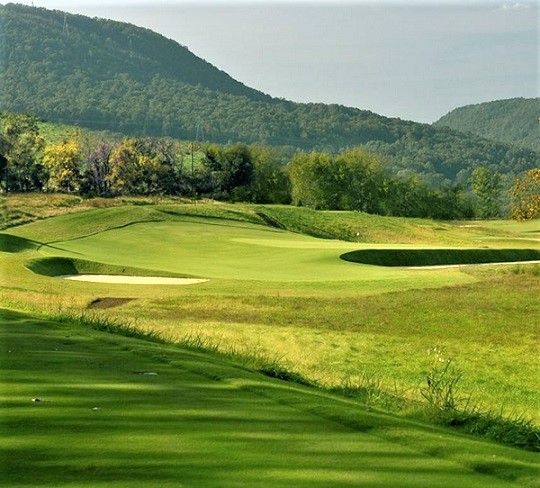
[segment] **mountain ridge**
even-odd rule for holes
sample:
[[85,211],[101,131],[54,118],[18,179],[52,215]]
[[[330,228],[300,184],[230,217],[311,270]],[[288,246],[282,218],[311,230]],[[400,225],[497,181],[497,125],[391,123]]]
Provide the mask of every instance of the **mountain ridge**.
[[448,127],[452,129],[471,133],[500,142],[517,145],[534,150],[540,150],[540,98],[513,97],[515,98],[497,100],[458,107],[447,113],[433,124],[436,127]]
[[347,147],[363,145],[388,157],[395,172],[411,170],[423,174],[426,180],[436,184],[465,181],[475,166],[488,166],[503,172],[516,174],[531,168],[539,156],[536,152],[490,141],[451,130],[379,115],[366,110],[318,103],[303,104],[271,97],[234,80],[230,76],[201,59],[179,44],[149,30],[121,22],[98,19],[40,8],[9,4],[0,8],[0,20],[3,24],[0,61],[2,67],[3,89],[0,93],[0,110],[33,113],[48,120],[68,122],[93,128],[114,130],[124,133],[206,140],[219,143],[240,142],[273,145],[288,145],[301,150],[322,150],[336,152]]

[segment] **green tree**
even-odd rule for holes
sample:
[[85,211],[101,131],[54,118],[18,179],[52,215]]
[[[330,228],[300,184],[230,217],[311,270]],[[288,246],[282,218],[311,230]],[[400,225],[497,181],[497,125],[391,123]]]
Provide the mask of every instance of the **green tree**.
[[326,153],[315,152],[308,154],[302,153],[293,157],[287,168],[291,184],[292,202],[297,205],[304,205],[319,209],[357,210],[373,213],[381,212],[383,208],[383,203],[387,190],[387,178],[384,172],[381,157],[361,148],[354,148],[339,153],[335,158]]
[[0,184],[4,191],[24,192],[42,189],[44,179],[41,158],[44,142],[43,138],[39,135],[38,119],[32,115],[4,113],[0,118],[1,158],[0,164],[2,168]]
[[254,176],[254,163],[250,149],[246,144],[236,144],[224,149],[215,144],[204,147],[203,171],[207,174],[206,182],[212,181],[213,191],[217,196],[227,199],[227,198],[240,199],[245,198],[249,192],[248,186],[252,183]]
[[245,199],[254,203],[271,203],[286,204],[290,203],[290,185],[289,180],[284,170],[285,155],[279,149],[267,146],[255,146],[250,148],[253,160],[254,168],[254,172],[252,181],[246,190]]
[[174,174],[167,144],[154,139],[144,138],[126,138],[112,152],[109,159],[110,165],[110,171],[106,179],[112,193],[117,194],[128,194],[151,195],[168,193],[173,183]]
[[254,165],[250,151],[247,145],[243,144],[235,144],[225,150],[223,154],[222,173],[221,185],[223,190],[227,193],[231,194],[247,186],[252,182],[254,174]]
[[476,202],[476,212],[477,216],[483,219],[487,219],[501,216],[501,197],[502,193],[501,176],[499,172],[491,170],[485,167],[478,167],[473,170],[470,181]]
[[294,156],[289,163],[286,168],[291,184],[291,192],[292,202],[294,205],[311,207],[317,209],[323,209],[336,208],[339,195],[339,191],[334,184],[334,174],[332,170],[332,159],[329,154],[320,152],[313,152],[311,153],[301,153]]
[[385,174],[382,157],[361,148],[354,148],[342,152],[337,155],[332,165],[332,169],[335,191],[338,195],[338,208],[345,210],[356,210],[371,213],[382,213],[388,189],[388,179]]

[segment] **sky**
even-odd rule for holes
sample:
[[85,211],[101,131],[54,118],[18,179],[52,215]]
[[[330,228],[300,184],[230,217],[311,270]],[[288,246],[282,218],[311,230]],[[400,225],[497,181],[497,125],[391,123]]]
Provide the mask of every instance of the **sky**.
[[433,122],[455,107],[505,98],[539,96],[540,6],[536,0],[509,1],[501,0],[386,0],[382,1],[252,0],[100,0],[28,0],[21,3],[128,22],[154,30],[188,47],[190,51],[247,85],[274,96],[300,102],[336,103],[369,110],[383,115],[422,122]]

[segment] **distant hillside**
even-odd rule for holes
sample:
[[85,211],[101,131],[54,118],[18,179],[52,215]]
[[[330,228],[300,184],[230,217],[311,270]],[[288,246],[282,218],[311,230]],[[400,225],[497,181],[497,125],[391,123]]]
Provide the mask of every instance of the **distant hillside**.
[[449,129],[384,117],[368,111],[335,105],[301,104],[273,98],[236,81],[177,43],[151,31],[127,24],[19,5],[0,6],[0,70],[2,86],[0,93],[0,111],[29,112],[52,121],[126,133],[206,140],[224,143],[237,141],[273,145],[286,145],[303,150],[320,149],[334,152],[349,146],[363,145],[388,156],[393,170],[416,171],[435,184],[466,180],[473,167],[483,165],[507,173],[518,173],[533,167],[540,158],[539,153],[485,140],[477,136],[467,136]]
[[473,133],[491,139],[509,144],[513,144],[539,151],[540,147],[540,98],[512,98],[514,99],[501,100],[462,107],[450,112],[434,123],[434,127],[449,127],[456,130]]

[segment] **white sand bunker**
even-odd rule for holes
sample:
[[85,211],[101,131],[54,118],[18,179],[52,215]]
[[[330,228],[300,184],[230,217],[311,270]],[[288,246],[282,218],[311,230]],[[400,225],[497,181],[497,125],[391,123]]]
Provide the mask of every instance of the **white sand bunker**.
[[122,284],[130,284],[153,285],[157,284],[168,285],[188,285],[206,282],[208,282],[208,279],[183,278],[139,276],[109,275],[85,274],[78,274],[76,275],[63,275],[58,277],[60,278],[70,280],[99,283]]

